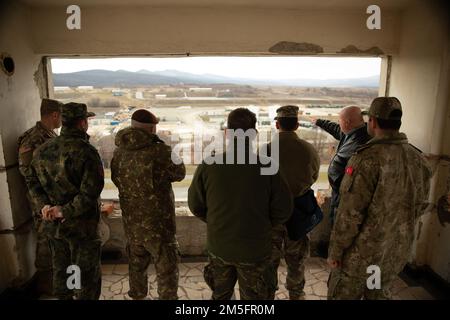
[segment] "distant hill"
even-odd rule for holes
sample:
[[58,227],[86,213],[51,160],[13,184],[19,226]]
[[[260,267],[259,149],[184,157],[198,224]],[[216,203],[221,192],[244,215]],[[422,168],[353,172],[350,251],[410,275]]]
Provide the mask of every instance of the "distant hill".
[[211,74],[205,74],[199,75],[173,70],[156,71],[140,70],[136,72],[132,72],[123,70],[114,71],[102,70],[88,70],[70,73],[57,73],[53,74],[53,82],[55,86],[67,86],[71,87],[82,86],[107,87],[129,87],[153,85],[165,85],[188,84],[197,85],[220,84],[257,85],[289,86],[310,87],[378,87],[379,77],[373,76],[361,78],[343,79],[326,79],[322,80],[314,79],[298,79],[276,80],[262,80],[247,78],[235,78],[227,77]]

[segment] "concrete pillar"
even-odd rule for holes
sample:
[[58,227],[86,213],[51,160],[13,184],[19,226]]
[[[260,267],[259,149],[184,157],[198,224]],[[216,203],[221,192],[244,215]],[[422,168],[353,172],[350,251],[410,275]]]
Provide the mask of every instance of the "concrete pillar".
[[449,21],[447,11],[438,5],[438,0],[437,1],[419,2],[415,5],[410,7],[404,12],[398,54],[393,55],[389,91],[389,95],[398,97],[402,103],[404,108],[402,131],[408,135],[409,141],[428,155],[434,170],[430,199],[431,205],[430,210],[421,220],[418,226],[415,245],[411,259],[412,263],[419,266],[427,265],[444,280],[450,282],[450,227],[449,223],[441,223],[438,214],[438,201],[448,194],[450,186],[449,177],[449,155],[450,149],[449,142],[449,75]]
[[0,257],[0,292],[8,287],[21,285],[32,277],[35,271],[34,266],[34,249],[35,237],[31,227],[31,213],[27,204],[25,184],[18,170],[17,151],[17,139],[24,131],[32,126],[39,116],[40,91],[35,81],[35,77],[42,79],[37,72],[41,58],[33,53],[29,36],[30,11],[22,5],[11,1],[3,1],[0,6],[0,47],[3,55],[7,54],[13,59],[15,68],[13,73],[8,75],[0,69]]

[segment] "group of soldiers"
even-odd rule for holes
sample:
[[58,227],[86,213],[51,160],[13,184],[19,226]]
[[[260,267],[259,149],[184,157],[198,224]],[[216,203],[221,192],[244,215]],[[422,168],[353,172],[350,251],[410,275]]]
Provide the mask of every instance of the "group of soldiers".
[[[399,132],[402,110],[399,100],[393,97],[378,97],[371,103],[366,124],[360,109],[355,106],[346,107],[339,113],[339,124],[319,119],[314,122],[340,141],[328,171],[333,194],[331,211],[333,226],[327,260],[332,271],[328,283],[328,299],[389,299],[391,282],[406,264],[414,236],[415,223],[426,207],[430,185],[431,171],[420,151],[409,144],[405,134]],[[319,174],[320,162],[317,151],[297,134],[299,107],[283,106],[278,109],[275,119],[278,133],[268,147],[275,142],[279,145],[279,171],[271,175],[262,175],[261,170],[266,164],[252,147],[252,135],[247,136],[245,143],[246,154],[256,154],[257,162],[217,162],[205,160],[197,168],[188,191],[188,204],[192,213],[206,223],[209,262],[204,269],[204,277],[212,292],[212,299],[231,299],[238,280],[241,299],[273,299],[278,286],[277,271],[281,258],[285,259],[288,271],[286,285],[291,300],[303,299],[304,293],[304,262],[309,253],[309,239],[307,234],[292,240],[287,230],[294,214],[300,214],[298,205],[310,191]],[[103,166],[97,151],[88,141],[88,118],[94,116],[84,104],[43,99],[41,106],[41,121],[19,138],[19,154],[20,170],[26,181],[37,233],[36,264],[38,279],[43,283],[52,283],[52,293],[59,299],[99,299],[101,284],[101,245],[97,230],[101,210],[100,195],[104,185]],[[179,251],[176,236],[174,196],[171,183],[183,180],[186,173],[184,164],[156,134],[159,120],[153,113],[141,108],[133,113],[130,126],[119,131],[115,138],[116,147],[111,164],[111,179],[118,188],[127,243],[130,289],[128,294],[131,299],[146,299],[148,291],[147,268],[152,261],[155,265],[159,299],[177,299]],[[246,108],[238,108],[229,113],[224,134],[230,142],[236,139],[235,130],[256,130],[256,115]],[[75,264],[81,269],[81,288],[71,289],[67,286],[67,267]],[[366,286],[367,268],[374,265],[381,269],[381,288],[370,289]],[[229,143],[224,152],[213,155],[215,159],[236,156],[235,143]],[[62,126],[61,133],[57,137],[53,130]]]

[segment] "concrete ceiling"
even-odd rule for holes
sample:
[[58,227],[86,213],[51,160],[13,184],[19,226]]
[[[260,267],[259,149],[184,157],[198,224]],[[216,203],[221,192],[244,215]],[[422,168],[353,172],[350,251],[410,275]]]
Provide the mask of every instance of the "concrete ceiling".
[[72,4],[76,4],[80,6],[143,6],[166,7],[239,7],[270,8],[315,8],[319,9],[334,8],[365,8],[372,4],[377,4],[382,8],[397,9],[401,9],[415,0],[379,0],[375,1],[371,0],[125,0],[67,0],[19,0],[22,2],[33,7],[46,6],[67,6]]

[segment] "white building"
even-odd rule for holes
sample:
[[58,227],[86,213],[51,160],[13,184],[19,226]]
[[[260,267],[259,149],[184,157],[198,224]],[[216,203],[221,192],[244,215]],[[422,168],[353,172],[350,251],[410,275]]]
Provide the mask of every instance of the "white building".
[[55,92],[71,91],[71,88],[67,86],[55,86],[54,89]]
[[211,92],[212,90],[212,88],[208,88],[204,87],[206,88],[198,87],[193,87],[188,89],[190,90],[188,91],[195,92]]
[[92,86],[78,86],[77,89],[80,90],[85,90],[87,91],[92,90],[95,88]]

